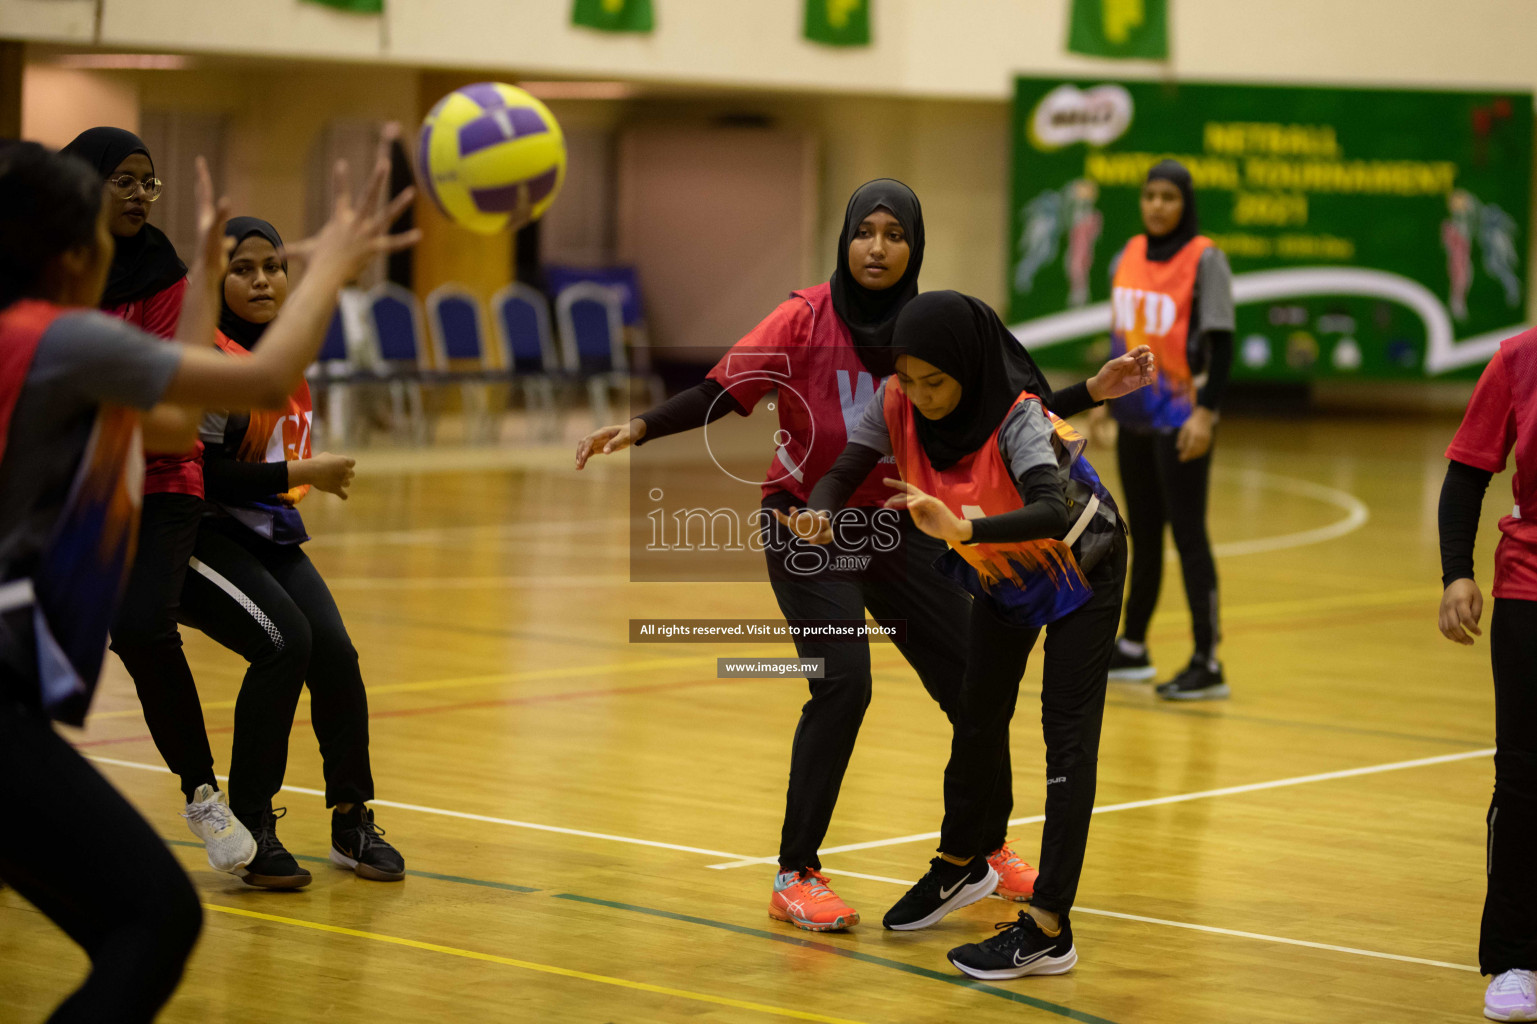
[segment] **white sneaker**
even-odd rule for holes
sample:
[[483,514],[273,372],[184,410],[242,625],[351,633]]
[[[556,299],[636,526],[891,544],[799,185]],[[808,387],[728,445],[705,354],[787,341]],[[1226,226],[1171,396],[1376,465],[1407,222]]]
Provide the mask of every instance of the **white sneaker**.
[[1495,976],[1486,990],[1484,1014],[1489,1019],[1507,1022],[1537,1022],[1537,973],[1531,970],[1513,969]]
[[187,804],[182,816],[187,820],[189,828],[205,845],[209,864],[215,870],[238,875],[256,856],[257,844],[248,830],[229,809],[226,795],[209,784],[203,784],[195,792],[193,801]]

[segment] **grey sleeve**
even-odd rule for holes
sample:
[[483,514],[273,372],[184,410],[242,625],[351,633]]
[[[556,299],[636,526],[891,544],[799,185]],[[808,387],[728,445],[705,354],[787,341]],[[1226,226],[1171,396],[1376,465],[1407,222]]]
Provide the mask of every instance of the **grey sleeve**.
[[884,456],[891,456],[893,452],[889,431],[884,414],[884,387],[878,387],[873,398],[867,402],[860,419],[847,441],[852,444],[858,444],[876,450]]
[[1195,298],[1198,307],[1197,322],[1202,332],[1219,331],[1234,332],[1236,324],[1232,286],[1232,273],[1225,254],[1214,245],[1203,252],[1198,265]]
[[206,410],[199,423],[198,433],[201,441],[210,444],[223,444],[225,439],[229,413],[225,410]]
[[178,344],[152,337],[115,318],[94,311],[65,314],[52,323],[41,339],[27,380],[89,403],[106,402],[143,409],[157,405],[181,363],[182,351]]
[[999,448],[1015,482],[1021,481],[1033,469],[1044,467],[1056,468],[1058,464],[1056,452],[1052,444],[1053,428],[1039,401],[1026,401],[1015,406],[1006,418],[998,436]]

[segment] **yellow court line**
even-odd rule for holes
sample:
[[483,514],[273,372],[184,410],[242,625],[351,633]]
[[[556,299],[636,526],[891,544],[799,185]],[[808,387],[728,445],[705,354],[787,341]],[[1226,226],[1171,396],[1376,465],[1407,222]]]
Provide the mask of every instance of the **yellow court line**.
[[213,904],[203,903],[206,910],[327,932],[525,969],[538,972],[686,999],[825,1024],[861,1024],[855,1021],[796,1010],[584,972],[556,966],[521,960],[394,936]]

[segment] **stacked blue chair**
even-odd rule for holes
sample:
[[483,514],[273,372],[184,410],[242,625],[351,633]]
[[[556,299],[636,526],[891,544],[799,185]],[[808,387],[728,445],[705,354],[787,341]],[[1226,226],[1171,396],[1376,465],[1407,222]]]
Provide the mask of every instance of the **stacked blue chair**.
[[533,433],[535,409],[543,413],[544,424],[537,434],[547,440],[557,439],[561,430],[556,398],[557,365],[555,359],[555,345],[547,300],[541,292],[526,284],[513,282],[498,290],[491,298],[492,321],[514,389],[521,390]]
[[[624,345],[622,299],[617,289],[592,282],[581,282],[563,289],[555,299],[566,372],[587,385],[594,416],[599,426],[613,422],[609,397],[616,390],[628,399],[631,376]],[[662,381],[654,377],[647,377],[654,405],[663,399]]]

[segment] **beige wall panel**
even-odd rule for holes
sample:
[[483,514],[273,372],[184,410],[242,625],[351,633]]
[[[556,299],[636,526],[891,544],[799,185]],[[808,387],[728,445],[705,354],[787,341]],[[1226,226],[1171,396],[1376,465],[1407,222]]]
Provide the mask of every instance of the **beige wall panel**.
[[39,41],[89,43],[94,33],[96,0],[5,0],[0,6],[0,37],[23,38]]
[[31,64],[25,70],[23,84],[22,136],[55,148],[65,145],[84,129],[100,125],[111,125],[137,131],[140,121],[140,79],[135,75],[79,71]]
[[242,54],[345,59],[378,59],[381,54],[381,20],[375,17],[351,14],[299,0],[277,0],[259,5],[232,3],[227,0],[102,0],[101,44],[105,46],[200,52],[237,52]]

